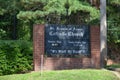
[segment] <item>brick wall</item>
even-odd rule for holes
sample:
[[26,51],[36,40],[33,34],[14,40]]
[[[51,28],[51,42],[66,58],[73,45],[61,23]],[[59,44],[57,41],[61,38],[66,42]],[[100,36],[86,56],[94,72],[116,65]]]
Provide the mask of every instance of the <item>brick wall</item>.
[[45,48],[44,43],[44,25],[34,25],[33,34],[34,38],[33,36],[34,46],[34,69],[35,71],[39,71],[40,69],[49,70],[68,69],[72,69],[87,68],[100,68],[100,28],[97,26],[91,26],[90,28],[90,32],[91,36],[90,34],[91,40],[90,38],[91,43],[90,41],[91,45],[90,43],[91,47],[91,57],[74,58],[57,58],[43,57],[44,53],[44,46]]
[[42,58],[41,60],[43,53],[44,55],[44,25],[34,25],[33,32],[33,37],[34,51],[33,55],[34,59],[34,70],[36,71],[40,70],[40,66],[41,64],[40,63],[42,62]]
[[100,68],[100,27],[96,26],[91,26],[90,30],[91,32],[91,61],[93,65],[93,67],[98,68]]

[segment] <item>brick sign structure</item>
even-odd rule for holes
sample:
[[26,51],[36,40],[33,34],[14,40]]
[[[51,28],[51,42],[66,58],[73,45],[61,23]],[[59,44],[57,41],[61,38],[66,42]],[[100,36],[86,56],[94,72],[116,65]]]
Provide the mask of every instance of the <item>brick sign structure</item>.
[[[66,25],[68,26],[62,25],[43,25],[37,24],[39,25],[34,25],[33,32],[34,50],[34,69],[35,71],[39,71],[40,69],[45,70],[49,70],[66,69],[71,69],[88,68],[100,68],[100,28],[97,26],[89,26],[91,27],[84,25],[78,26],[77,24],[76,26],[70,25]],[[77,56],[74,56],[75,55]]]

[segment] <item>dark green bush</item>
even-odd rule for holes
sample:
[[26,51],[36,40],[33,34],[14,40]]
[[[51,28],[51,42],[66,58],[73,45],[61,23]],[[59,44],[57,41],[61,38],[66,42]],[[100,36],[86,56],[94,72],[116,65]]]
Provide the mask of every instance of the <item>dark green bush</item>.
[[26,72],[30,70],[32,70],[32,66],[33,58],[32,54],[33,52],[32,43],[27,41],[5,41],[1,40],[0,43],[0,75],[4,75],[8,74],[19,73]]
[[120,64],[114,64],[106,66],[106,68],[120,68]]

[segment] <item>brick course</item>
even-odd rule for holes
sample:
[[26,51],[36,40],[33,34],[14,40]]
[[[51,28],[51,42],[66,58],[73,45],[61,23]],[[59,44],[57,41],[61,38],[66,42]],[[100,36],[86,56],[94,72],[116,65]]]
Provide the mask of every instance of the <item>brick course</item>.
[[[43,57],[42,59],[42,57],[44,54],[45,45],[44,44],[44,27],[45,29],[44,25],[41,25],[37,24],[39,25],[34,25],[33,32],[33,37],[34,51],[33,56],[34,54],[34,69],[35,71],[39,71],[41,69],[41,65],[43,66],[42,68],[42,69],[47,70],[56,70],[60,69],[58,70],[65,69],[72,69],[87,68],[100,68],[100,28],[97,26],[91,26],[90,29],[90,41],[91,45],[90,43],[91,51],[91,57],[87,57],[75,58],[57,58]],[[42,61],[40,60],[43,60],[43,65],[41,63]]]

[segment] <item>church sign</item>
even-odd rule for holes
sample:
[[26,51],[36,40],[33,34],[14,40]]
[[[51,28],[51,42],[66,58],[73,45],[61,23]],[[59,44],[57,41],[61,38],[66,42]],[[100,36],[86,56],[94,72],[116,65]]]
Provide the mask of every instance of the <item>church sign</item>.
[[49,24],[45,25],[45,54],[49,57],[67,57],[82,56],[80,55],[85,56],[89,56],[90,54],[90,27],[87,25],[58,25],[50,24],[48,25]]

